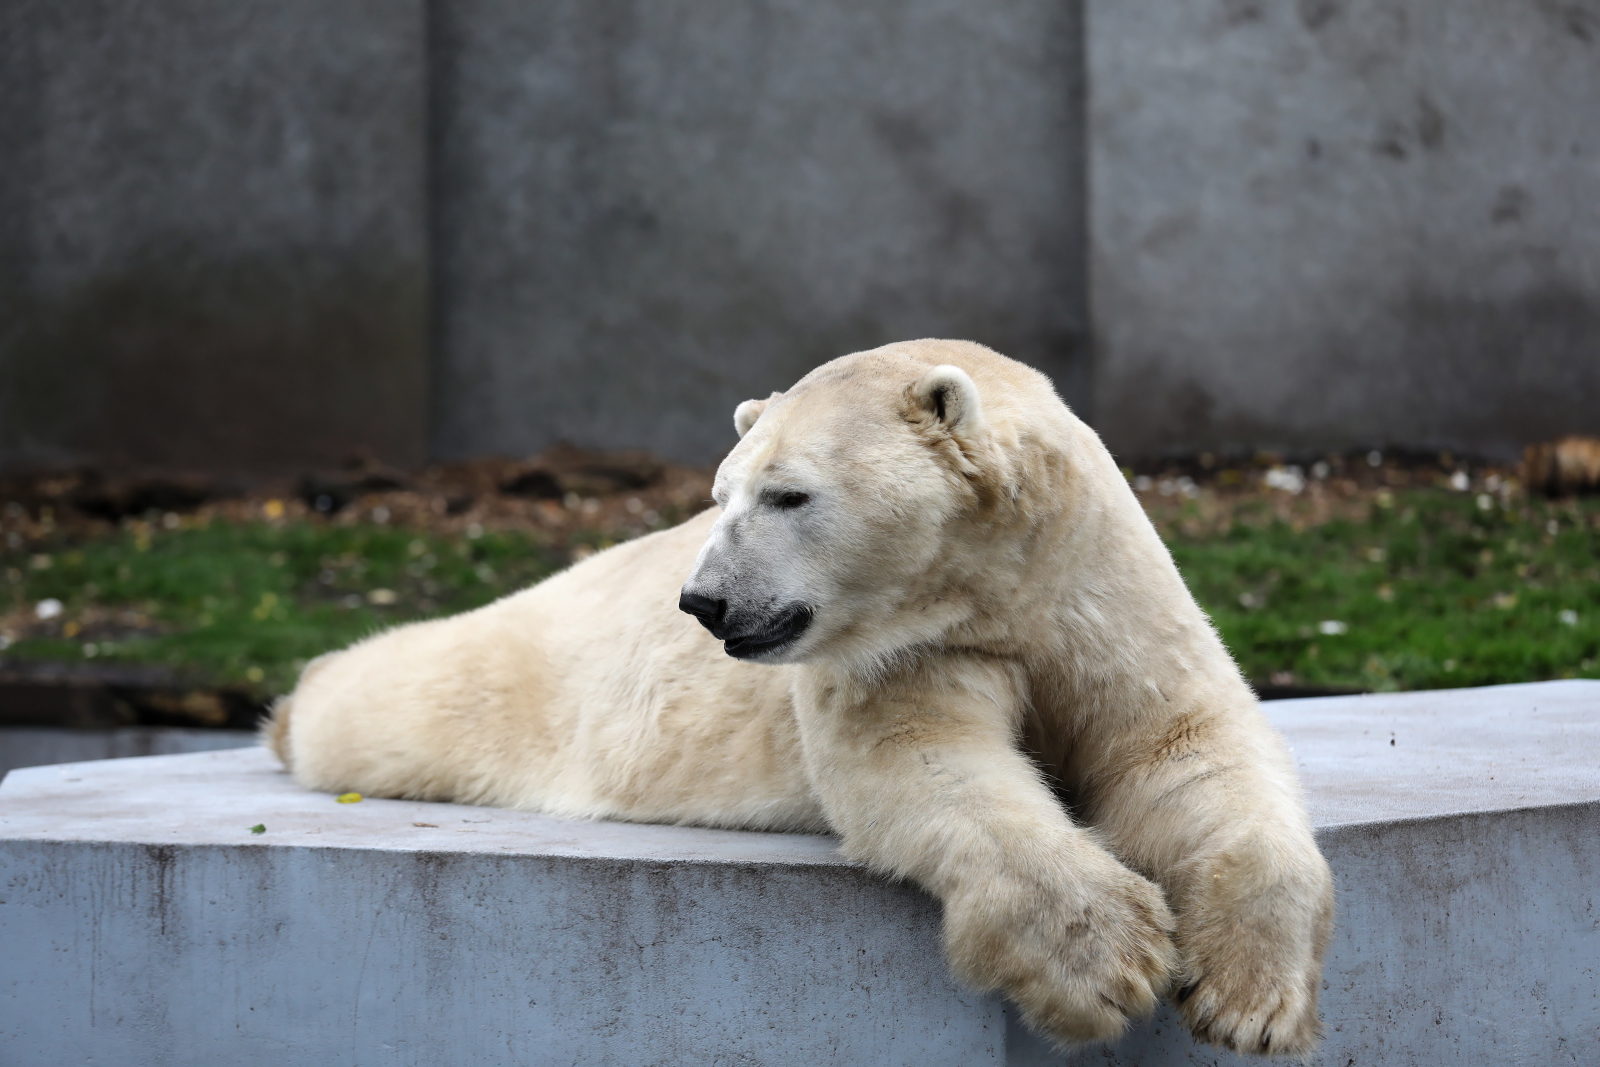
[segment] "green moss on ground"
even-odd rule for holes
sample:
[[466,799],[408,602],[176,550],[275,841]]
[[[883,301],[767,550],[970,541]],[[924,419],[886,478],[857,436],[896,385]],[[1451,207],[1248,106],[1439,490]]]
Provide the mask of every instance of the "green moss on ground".
[[[469,610],[546,576],[566,560],[533,536],[514,532],[443,535],[378,525],[343,526],[306,520],[274,524],[220,522],[173,531],[146,524],[57,550],[2,554],[15,624],[24,634],[5,651],[8,658],[83,662],[87,660],[163,664],[206,683],[234,685],[269,694],[288,691],[305,660],[399,622]],[[53,599],[61,603],[60,615],[39,619],[39,604]]]
[[1249,677],[1261,683],[1378,691],[1468,686],[1575,677],[1600,678],[1600,507],[1594,502],[1507,501],[1490,495],[1414,490],[1379,496],[1366,518],[1341,518],[1299,528],[1276,517],[1240,509],[1226,529],[1187,534],[1174,522],[1166,534],[1178,565]]
[[[1316,523],[1290,521],[1265,498],[1231,503],[1223,520],[1200,519],[1206,500],[1191,501],[1159,520],[1180,568],[1251,680],[1279,685],[1374,690],[1411,689],[1600,676],[1600,505],[1418,489],[1379,493],[1372,506]],[[538,580],[565,564],[567,556],[539,532],[434,531],[291,517],[278,521],[140,522],[78,541],[34,540],[0,550],[0,628],[11,636],[7,659],[161,663],[206,683],[244,686],[265,695],[287,691],[305,660],[398,622],[466,611]],[[41,619],[39,604],[59,600],[60,612]],[[568,543],[580,546],[606,542],[579,534]]]

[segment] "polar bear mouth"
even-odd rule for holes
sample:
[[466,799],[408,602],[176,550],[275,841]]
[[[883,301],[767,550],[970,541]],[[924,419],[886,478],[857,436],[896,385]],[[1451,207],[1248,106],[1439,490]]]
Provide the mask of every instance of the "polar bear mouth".
[[812,622],[813,614],[808,606],[801,604],[791,607],[764,629],[755,633],[725,640],[724,649],[727,654],[739,659],[750,659],[780,651],[797,641],[804,633]]

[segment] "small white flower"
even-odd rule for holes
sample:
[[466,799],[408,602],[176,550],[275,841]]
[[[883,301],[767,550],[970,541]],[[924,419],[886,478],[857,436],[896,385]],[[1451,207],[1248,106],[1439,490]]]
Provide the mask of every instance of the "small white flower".
[[1366,457],[1369,466],[1374,468],[1382,466],[1383,458],[1381,451],[1377,450],[1371,450]]
[[1152,487],[1153,483],[1151,478],[1147,475],[1140,475],[1135,477],[1132,484],[1136,492],[1148,492]]
[[1470,478],[1466,471],[1458,470],[1451,475],[1449,481],[1450,489],[1460,492],[1466,492],[1470,487]]
[[1269,488],[1282,490],[1295,494],[1302,492],[1305,486],[1305,481],[1302,469],[1296,465],[1287,467],[1273,467],[1266,472],[1263,478],[1264,484]]
[[1576,611],[1571,609],[1563,609],[1558,614],[1558,619],[1560,623],[1570,626],[1576,626],[1578,621],[1578,615]]
[[63,610],[63,603],[57,598],[48,598],[38,602],[35,608],[35,615],[42,620],[48,620],[60,616]]
[[1494,499],[1490,495],[1486,494],[1479,494],[1476,499],[1476,505],[1480,511],[1487,512],[1493,510],[1494,504]]
[[1311,471],[1312,477],[1319,481],[1325,480],[1331,472],[1330,465],[1326,462],[1320,460],[1313,464]]
[[1321,634],[1328,635],[1342,635],[1348,633],[1348,626],[1345,622],[1337,620],[1324,620],[1318,623],[1318,630]]

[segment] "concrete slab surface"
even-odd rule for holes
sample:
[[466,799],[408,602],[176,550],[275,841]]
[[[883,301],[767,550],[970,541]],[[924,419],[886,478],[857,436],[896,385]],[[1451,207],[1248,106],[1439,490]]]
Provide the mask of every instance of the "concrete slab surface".
[[1261,706],[1292,747],[1315,826],[1326,826],[1600,800],[1600,681],[1572,680],[1477,688],[1274,701]]
[[[727,831],[611,822],[575,822],[534,813],[449,804],[368,798],[354,804],[338,804],[330,795],[306,792],[292,781],[274,756],[259,747],[199,754],[99,761],[11,771],[0,788],[0,837],[9,840],[333,848],[641,860],[846,865],[829,837]],[[255,824],[268,827],[262,835],[250,832]]]
[[[833,862],[831,838],[608,823],[576,823],[533,813],[373,798],[356,805],[335,805],[294,785],[273,756],[258,748],[201,754],[14,770],[0,787],[0,834],[9,839],[201,844],[312,845],[323,847],[461,851],[506,850],[517,854],[754,862]],[[1474,689],[1277,701],[1262,705],[1293,750],[1317,827],[1600,801],[1600,682],[1576,680]],[[248,826],[270,824],[266,835],[249,835]]]

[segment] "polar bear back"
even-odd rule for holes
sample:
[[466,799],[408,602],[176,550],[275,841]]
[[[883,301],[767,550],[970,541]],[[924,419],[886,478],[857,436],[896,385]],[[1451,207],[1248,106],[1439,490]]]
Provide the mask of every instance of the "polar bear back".
[[465,615],[401,626],[312,663],[282,715],[288,715],[283,755],[298,779],[308,788],[539,810],[563,815],[780,829],[819,829],[824,825],[801,772],[790,709],[790,670],[742,663],[723,655],[722,646],[676,609],[677,590],[715,514],[714,509],[678,527],[606,550],[529,589]]

